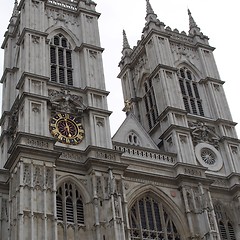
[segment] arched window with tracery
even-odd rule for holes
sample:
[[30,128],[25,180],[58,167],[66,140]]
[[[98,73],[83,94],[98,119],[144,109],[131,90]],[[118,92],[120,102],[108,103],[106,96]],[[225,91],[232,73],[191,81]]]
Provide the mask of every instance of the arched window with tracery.
[[140,140],[137,134],[131,131],[127,136],[127,143],[132,145],[139,146],[141,145]]
[[57,220],[66,226],[70,224],[72,224],[76,226],[80,225],[84,225],[84,209],[82,197],[76,185],[70,182],[64,182],[58,187],[56,195]]
[[51,74],[50,81],[68,85],[73,85],[73,78],[72,57],[72,51],[70,43],[67,40],[62,34],[59,34],[54,36],[50,43],[50,60]]
[[129,212],[129,216],[130,230],[131,240],[146,240],[144,239],[153,240],[157,239],[162,240],[180,240],[181,238],[173,221],[170,215],[166,210],[162,203],[154,198],[150,196],[145,196],[138,199],[131,208]]
[[214,208],[217,220],[220,236],[222,240],[236,240],[235,233],[233,226],[231,222],[231,221],[227,215],[227,212],[223,206],[223,205],[219,204],[219,203],[214,205]]
[[151,79],[150,79],[146,81],[145,80],[144,87],[144,96],[143,98],[145,106],[145,110],[148,123],[149,129],[153,129],[151,128],[156,124],[157,120],[158,114],[155,97],[154,90]]
[[191,71],[188,68],[184,67],[179,69],[178,74],[179,82],[185,108],[187,112],[192,114],[204,116],[204,113],[202,105],[202,101],[199,94],[198,88],[198,84],[196,81],[195,77]]

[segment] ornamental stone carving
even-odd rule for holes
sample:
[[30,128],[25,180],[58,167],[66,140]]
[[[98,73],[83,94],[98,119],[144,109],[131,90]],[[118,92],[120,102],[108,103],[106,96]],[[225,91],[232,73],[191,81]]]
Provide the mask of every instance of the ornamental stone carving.
[[48,96],[49,94],[50,100],[50,107],[53,112],[54,113],[58,112],[71,113],[77,113],[81,115],[86,108],[83,103],[83,101],[82,97],[76,95],[70,94],[70,90],[62,88],[60,91],[49,89]]
[[205,123],[201,122],[190,122],[188,123],[191,130],[191,134],[193,142],[193,143],[195,146],[199,143],[203,143],[204,142],[214,146],[214,147],[218,148],[219,144],[219,137],[215,132],[215,131],[214,127],[208,126]]

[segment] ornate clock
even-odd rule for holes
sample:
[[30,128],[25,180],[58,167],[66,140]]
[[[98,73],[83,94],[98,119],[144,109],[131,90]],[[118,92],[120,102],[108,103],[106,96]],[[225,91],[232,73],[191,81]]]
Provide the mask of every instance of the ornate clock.
[[81,143],[84,137],[84,130],[81,123],[81,120],[69,114],[66,114],[58,113],[51,118],[49,124],[49,128],[50,132],[58,141],[66,144],[75,145]]

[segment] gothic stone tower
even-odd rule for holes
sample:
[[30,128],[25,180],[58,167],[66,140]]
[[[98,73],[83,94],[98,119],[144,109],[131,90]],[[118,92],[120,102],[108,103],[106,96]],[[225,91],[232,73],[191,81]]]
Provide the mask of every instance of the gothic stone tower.
[[[135,183],[129,183],[129,188],[133,187],[143,194],[132,207],[129,217],[131,239],[163,239],[159,237],[162,232],[169,232],[169,236],[164,239],[179,239],[168,227],[164,230],[164,219],[161,227],[157,228],[158,210],[147,209],[149,202],[156,202],[156,198],[147,196],[151,194],[156,194],[166,208],[176,213],[169,212],[169,216],[173,217],[178,231],[182,239],[235,239],[240,239],[239,214],[239,175],[240,171],[239,144],[233,122],[224,92],[223,87],[213,55],[214,48],[209,45],[207,36],[202,33],[194,20],[190,11],[188,11],[190,28],[188,34],[166,26],[157,17],[149,1],[147,0],[147,8],[146,23],[142,33],[141,39],[133,49],[129,45],[125,30],[123,34],[123,43],[122,58],[119,64],[121,70],[118,78],[121,78],[127,118],[125,122],[113,138],[114,147],[123,151],[127,159],[123,162],[131,166],[131,172],[125,171],[125,180],[134,179]],[[148,134],[160,151],[150,151],[145,148],[154,148],[150,142],[145,139]],[[151,238],[152,231],[159,235]],[[147,187],[145,194],[139,189]],[[186,216],[182,218],[180,212],[184,212]],[[140,184],[141,180],[145,184]],[[143,211],[148,211],[144,215]],[[154,186],[154,190],[150,189]],[[182,222],[183,226],[178,222]]]
[[186,240],[190,239],[219,240],[235,240],[240,238],[239,215],[240,204],[239,177],[240,170],[239,159],[239,144],[229,110],[213,55],[213,48],[209,45],[207,37],[203,35],[189,11],[190,27],[189,34],[172,30],[159,21],[148,0],[146,22],[141,39],[135,48],[131,50],[124,31],[123,55],[120,65],[124,99],[127,117],[112,139],[110,135],[109,120],[106,98],[108,94],[105,87],[98,28],[98,19],[100,15],[95,9],[96,4],[90,0],[22,0],[15,3],[13,13],[2,46],[5,52],[4,72],[1,80],[3,84],[3,111],[1,119],[0,162],[0,240],[147,240]]
[[[103,50],[100,46],[98,27],[98,18],[100,14],[94,10],[96,5],[92,0],[21,0],[18,4],[16,0],[13,12],[2,47],[5,52],[4,72],[2,77],[3,89],[3,99],[0,144],[1,148],[0,175],[1,188],[0,203],[1,208],[0,225],[0,239],[22,240],[89,239],[110,239],[105,232],[122,232],[122,223],[116,224],[113,208],[114,204],[109,187],[114,177],[108,161],[114,156],[114,164],[118,166],[117,157],[113,153],[110,133],[109,120],[110,113],[107,108],[105,84],[102,62],[102,54]],[[99,210],[100,202],[96,196],[97,180],[97,175],[102,178],[98,184],[103,185],[105,197],[100,204],[110,210],[106,213]],[[106,171],[103,178],[101,170]],[[105,223],[101,227],[100,220]],[[111,239],[121,239],[112,237]],[[115,202],[119,201],[118,197]]]

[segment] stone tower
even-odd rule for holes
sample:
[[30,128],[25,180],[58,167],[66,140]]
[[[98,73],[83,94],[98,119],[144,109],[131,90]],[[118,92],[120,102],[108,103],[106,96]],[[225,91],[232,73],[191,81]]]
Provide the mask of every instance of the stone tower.
[[[148,164],[128,162],[132,167],[132,171],[142,171],[151,178],[155,176],[159,178],[154,185],[162,186],[162,191],[171,197],[180,208],[184,209],[189,232],[186,239],[240,239],[239,221],[236,216],[239,211],[239,177],[240,170],[239,153],[239,141],[236,134],[235,128],[224,92],[223,85],[213,55],[214,48],[209,45],[208,38],[201,32],[189,9],[189,33],[180,32],[176,29],[173,30],[158,19],[149,1],[147,0],[147,6],[146,23],[143,29],[141,39],[133,49],[129,45],[126,33],[123,30],[123,43],[122,58],[119,64],[120,70],[119,77],[122,83],[125,106],[124,110],[127,112],[126,125],[121,127],[113,138],[117,150],[122,148],[120,142],[125,142],[137,147],[129,151],[129,156],[143,158]],[[172,160],[154,153],[140,151],[138,147],[149,147],[141,132],[135,126],[137,121],[162,153],[176,154]],[[147,236],[151,236],[151,227],[150,219],[146,220],[148,227],[144,227],[141,219],[142,225],[139,229],[144,232],[148,228]],[[146,239],[139,237],[141,233],[136,233],[136,239]],[[162,167],[155,167],[153,162],[157,162]],[[130,225],[130,229],[134,229],[134,220]],[[132,231],[131,235],[133,240],[136,232]],[[140,199],[147,205],[147,200]],[[156,218],[157,213],[153,211],[152,213]],[[165,181],[169,186],[165,188]],[[173,191],[176,186],[178,191]],[[168,238],[163,239],[179,239],[177,238]],[[141,164],[141,170],[137,166]],[[181,238],[185,239],[181,233]]]
[[[0,163],[1,173],[1,183],[5,181],[0,201],[2,212],[0,238],[14,240],[39,239],[79,239],[80,234],[85,239],[100,239],[98,214],[95,205],[96,178],[92,164],[97,157],[107,159],[112,150],[108,111],[106,98],[108,94],[106,90],[102,62],[102,50],[100,43],[98,28],[98,19],[100,15],[95,9],[96,4],[90,0],[61,0],[57,1],[47,0],[15,0],[14,8],[2,47],[5,52],[4,72],[2,77],[3,89],[3,102],[1,124],[1,159]],[[108,178],[108,167],[105,166]]]
[[148,0],[146,22],[141,39],[135,48],[131,49],[124,30],[123,35],[123,49],[119,77],[122,81],[126,119],[111,140],[109,120],[110,113],[107,107],[105,84],[98,28],[99,13],[95,10],[96,4],[90,0],[15,0],[13,12],[2,46],[5,52],[4,71],[1,80],[3,84],[3,104],[1,121],[0,154],[0,240],[7,240],[148,240],[186,240],[190,239],[219,240],[235,240],[240,238],[239,218],[240,200],[240,187],[239,143],[218,72],[213,55],[214,48],[209,45],[207,36],[203,35],[189,11],[189,33],[172,30],[159,20]]

